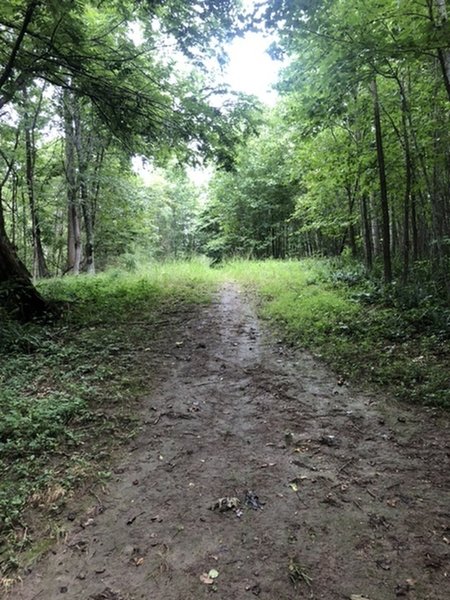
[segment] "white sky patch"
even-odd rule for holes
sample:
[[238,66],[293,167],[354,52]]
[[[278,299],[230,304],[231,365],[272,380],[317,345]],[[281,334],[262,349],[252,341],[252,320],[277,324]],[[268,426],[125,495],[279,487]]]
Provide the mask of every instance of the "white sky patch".
[[[222,82],[229,85],[233,91],[253,95],[268,106],[273,106],[278,98],[277,93],[272,87],[277,81],[279,72],[283,65],[280,61],[273,61],[266,51],[275,38],[255,32],[250,32],[241,38],[237,38],[225,49],[229,56],[229,62],[222,73],[216,64],[211,64],[211,73],[217,73],[216,81],[218,86]],[[133,170],[142,177],[144,184],[149,185],[154,181],[154,172],[149,164],[142,161],[142,157],[134,157],[133,162]],[[201,186],[208,182],[212,173],[211,168],[188,168],[187,172],[189,177],[196,185]],[[136,45],[140,45],[144,40],[145,32],[140,22],[135,22],[130,25],[130,37]],[[180,54],[178,55],[171,50],[170,58],[176,58],[177,70],[189,72],[190,68],[189,62]],[[244,9],[251,10],[255,4],[255,0],[243,0]],[[211,99],[212,103],[222,105],[227,98],[222,95]]]
[[145,40],[144,29],[142,25],[139,21],[134,21],[129,24],[128,29],[129,36],[135,45],[136,46],[140,46]]
[[208,183],[212,177],[213,173],[212,167],[188,167],[186,171],[188,176],[192,183],[198,187],[202,187]]
[[258,33],[253,32],[247,34],[242,38],[236,38],[227,49],[230,59],[225,74],[225,80],[234,90],[257,96],[260,100],[269,105],[274,105],[277,99],[277,93],[270,87],[277,81],[278,73],[283,63],[272,60],[266,51],[273,40]]
[[141,155],[134,155],[132,158],[132,168],[135,173],[140,176],[145,186],[150,186],[157,181],[158,177],[157,174],[147,158]]

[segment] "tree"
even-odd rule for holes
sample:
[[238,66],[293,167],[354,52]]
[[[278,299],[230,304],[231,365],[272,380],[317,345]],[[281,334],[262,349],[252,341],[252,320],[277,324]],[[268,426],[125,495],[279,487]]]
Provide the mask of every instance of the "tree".
[[47,266],[42,243],[40,218],[36,193],[35,169],[36,165],[36,138],[37,122],[40,115],[45,87],[45,86],[38,88],[36,102],[33,108],[33,114],[30,114],[30,98],[28,89],[24,88],[22,92],[23,104],[23,123],[25,142],[26,184],[30,208],[33,252],[33,274],[34,278],[48,277],[49,273]]
[[[376,243],[378,236],[373,227],[370,235],[370,220],[378,228],[377,220],[381,218],[385,280],[391,280],[391,256],[397,264],[403,243],[402,277],[406,281],[410,267],[410,258],[426,257],[433,262],[434,278],[440,277],[447,286],[448,278],[449,197],[440,184],[447,178],[448,164],[444,166],[448,125],[448,56],[448,24],[446,2],[440,0],[401,2],[392,0],[355,2],[329,0],[300,3],[283,0],[268,5],[265,16],[268,24],[277,27],[282,19],[280,49],[293,57],[280,87],[299,108],[295,109],[301,116],[297,126],[305,133],[305,141],[324,130],[345,124],[351,116],[349,109],[357,97],[362,112],[367,114],[368,90],[376,79],[378,88],[372,98],[376,134],[372,144],[372,152],[377,150],[379,177],[379,186],[368,185],[363,176],[363,185],[359,188],[362,224],[367,256],[371,256],[370,236]],[[379,205],[375,207],[370,199],[380,197]],[[328,177],[336,178],[337,172],[333,171]],[[439,76],[439,65],[444,78]]]
[[298,188],[297,184],[298,174],[292,171],[292,154],[293,146],[289,131],[284,126],[282,109],[281,112],[267,115],[264,125],[260,125],[257,133],[241,139],[241,145],[237,147],[232,169],[228,171],[220,170],[212,181],[210,190],[211,200],[202,216],[200,228],[204,250],[214,258],[219,259],[227,255],[240,254],[255,258],[270,257],[283,258],[287,256],[292,246],[291,232],[293,227],[288,221],[292,214]]
[[[183,135],[184,116],[175,108],[181,104],[174,99],[176,89],[170,82],[170,69],[159,59],[157,48],[160,39],[171,33],[182,51],[198,60],[195,47],[204,48],[211,39],[216,52],[220,52],[221,44],[233,31],[236,16],[235,2],[211,0],[187,3],[180,0],[141,2],[116,0],[92,2],[66,0],[45,2],[38,0],[4,0],[0,14],[0,61],[4,66],[0,76],[0,109],[15,100],[20,92],[38,79],[64,90],[65,100],[66,168],[69,192],[70,254],[70,269],[77,271],[81,260],[79,233],[79,207],[75,193],[76,183],[73,163],[76,155],[83,168],[85,159],[80,141],[81,128],[74,129],[74,114],[69,116],[71,102],[75,109],[78,98],[86,98],[113,135],[131,148],[137,146],[139,138],[155,146]],[[15,287],[15,297],[24,314],[32,314],[42,309],[43,300],[31,285],[27,271],[17,258],[4,228],[0,227],[0,261],[4,264],[0,274],[0,283]],[[161,34],[147,28],[148,39],[142,48],[136,48],[129,36],[129,23],[136,18],[145,18],[148,22],[159,20]],[[89,264],[93,265],[92,229],[87,199],[84,195],[81,205],[88,234]],[[81,178],[81,195],[87,191],[83,172]]]

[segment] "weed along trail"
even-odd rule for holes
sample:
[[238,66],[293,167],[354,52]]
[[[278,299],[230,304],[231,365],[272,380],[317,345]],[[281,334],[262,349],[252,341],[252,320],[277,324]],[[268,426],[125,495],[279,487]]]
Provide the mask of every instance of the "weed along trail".
[[85,510],[73,505],[64,517],[66,533],[60,543],[32,568],[6,596],[19,600],[197,600],[210,597],[226,600],[265,599],[384,600],[403,598],[414,600],[443,600],[450,597],[450,546],[449,439],[448,420],[425,409],[407,409],[352,391],[308,354],[291,350],[265,332],[243,292],[234,283],[225,283],[211,305],[188,313],[175,334],[159,342],[157,367],[148,351],[137,356],[143,371],[158,369],[155,385],[142,400],[143,431],[130,445],[126,458],[114,467],[111,480]]

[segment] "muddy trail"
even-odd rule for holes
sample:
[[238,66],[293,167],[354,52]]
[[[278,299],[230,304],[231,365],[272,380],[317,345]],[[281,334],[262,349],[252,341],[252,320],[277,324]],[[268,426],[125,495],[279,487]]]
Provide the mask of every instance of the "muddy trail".
[[210,597],[225,600],[243,600],[254,597],[270,600],[317,599],[387,600],[391,599],[444,600],[450,597],[450,442],[448,418],[429,410],[400,407],[350,389],[308,354],[286,348],[262,328],[241,290],[231,283],[224,286],[212,305],[187,315],[175,338],[162,342],[154,361],[148,353],[142,357],[144,371],[157,370],[157,382],[142,401],[144,427],[121,464],[117,465],[107,490],[85,511],[77,513],[72,528],[63,541],[31,569],[7,597],[22,600],[76,599],[81,600],[199,600]]

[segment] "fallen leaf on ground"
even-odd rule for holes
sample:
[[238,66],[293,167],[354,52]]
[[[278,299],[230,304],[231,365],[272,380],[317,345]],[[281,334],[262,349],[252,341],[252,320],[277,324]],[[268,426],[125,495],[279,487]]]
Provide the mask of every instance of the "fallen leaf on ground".
[[207,585],[210,585],[214,583],[214,579],[210,578],[207,573],[204,573],[199,576],[201,582]]
[[92,518],[88,518],[86,521],[80,524],[82,528],[86,528],[90,526],[94,526],[96,524],[94,519]]
[[208,577],[212,579],[216,579],[219,575],[219,572],[215,569],[211,569],[208,574]]

